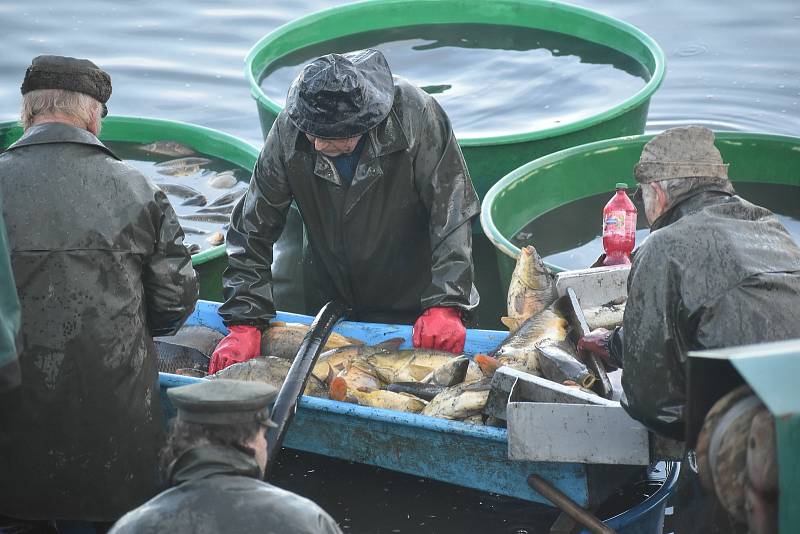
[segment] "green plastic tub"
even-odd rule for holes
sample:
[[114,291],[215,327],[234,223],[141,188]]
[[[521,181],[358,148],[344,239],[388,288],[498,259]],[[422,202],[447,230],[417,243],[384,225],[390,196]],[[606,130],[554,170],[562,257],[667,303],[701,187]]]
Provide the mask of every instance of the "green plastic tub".
[[[176,141],[189,145],[197,151],[229,162],[251,172],[258,157],[258,149],[242,140],[219,131],[191,124],[167,120],[121,116],[109,116],[104,119],[100,137],[101,141],[118,142],[129,142],[147,144],[157,141],[170,140]],[[192,257],[192,262],[197,272],[200,289],[200,298],[216,301],[222,301],[221,275],[228,263],[224,244],[201,252]],[[22,135],[22,129],[17,122],[0,123],[0,151],[4,150]]]
[[[652,134],[605,140],[567,149],[535,160],[508,174],[490,189],[483,201],[480,221],[485,234],[495,247],[502,284],[506,289],[520,250],[509,239],[532,220],[555,208],[578,199],[605,192],[612,193],[616,182],[624,182],[634,186],[633,169],[646,142],[653,138]],[[723,132],[716,134],[716,143],[725,162],[730,164],[729,172],[730,180],[800,186],[800,138],[756,133]],[[600,214],[589,214],[586,224],[599,225]],[[555,270],[563,270],[557,265],[548,265]]]
[[382,29],[431,24],[480,23],[510,25],[559,32],[613,48],[635,59],[649,70],[651,78],[646,85],[619,105],[590,117],[549,128],[516,134],[493,137],[463,137],[459,140],[480,198],[499,178],[532,159],[566,148],[601,139],[643,133],[650,99],[662,81],[665,71],[665,59],[662,51],[652,38],[631,25],[583,8],[542,0],[494,0],[487,2],[468,0],[375,0],[355,3],[320,11],[284,25],[263,38],[251,49],[246,58],[246,76],[257,104],[262,130],[265,138],[282,107],[265,95],[258,83],[267,67],[280,58],[301,48],[353,34]]

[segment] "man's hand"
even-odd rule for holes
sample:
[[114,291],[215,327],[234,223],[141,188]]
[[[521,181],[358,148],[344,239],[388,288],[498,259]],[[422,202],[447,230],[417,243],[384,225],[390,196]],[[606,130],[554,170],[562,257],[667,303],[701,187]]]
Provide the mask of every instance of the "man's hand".
[[592,331],[588,334],[582,337],[578,342],[577,347],[579,351],[588,351],[598,356],[602,361],[606,368],[612,370],[616,368],[611,359],[610,354],[610,345],[613,332],[603,328],[599,328]]
[[465,342],[466,330],[461,318],[460,309],[452,307],[433,307],[426,310],[414,323],[412,341],[414,347],[442,350],[457,354],[462,354]]
[[261,345],[261,331],[257,328],[252,326],[239,325],[229,327],[229,334],[219,343],[212,356],[208,371],[209,375],[215,373],[231,365],[249,360],[260,355]]

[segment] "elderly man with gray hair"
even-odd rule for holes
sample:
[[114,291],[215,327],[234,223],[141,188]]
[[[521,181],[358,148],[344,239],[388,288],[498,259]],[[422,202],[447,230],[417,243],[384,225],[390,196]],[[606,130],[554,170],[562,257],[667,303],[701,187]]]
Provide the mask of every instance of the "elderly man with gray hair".
[[111,91],[110,76],[88,60],[56,56],[40,56],[34,59],[21,86],[23,136],[0,156],[0,183],[3,215],[8,235],[12,269],[21,306],[21,386],[0,396],[0,514],[18,520],[111,522],[158,492],[157,453],[164,440],[153,336],[174,334],[192,311],[197,297],[196,279],[178,220],[164,193],[138,171],[123,162],[97,138]]
[[[680,441],[685,441],[686,363],[688,352],[796,338],[800,336],[800,249],[773,213],[736,195],[712,132],[704,127],[692,126],[669,129],[646,143],[634,173],[640,187],[651,234],[635,253],[628,282],[628,299],[622,327],[610,332],[600,328],[581,339],[580,346],[598,354],[611,366],[623,368],[623,405],[630,414],[655,432]],[[691,519],[695,532],[732,532],[728,526],[708,526],[699,514]]]

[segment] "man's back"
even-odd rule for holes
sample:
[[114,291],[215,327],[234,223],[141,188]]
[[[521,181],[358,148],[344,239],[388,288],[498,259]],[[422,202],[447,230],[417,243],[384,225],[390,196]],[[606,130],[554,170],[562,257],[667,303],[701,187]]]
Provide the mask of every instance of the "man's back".
[[637,253],[632,266],[625,319],[624,384],[629,410],[650,426],[676,438],[681,439],[685,383],[684,363],[688,351],[740,345],[797,337],[800,323],[800,250],[771,212],[735,196],[707,191],[694,195],[680,203],[654,225],[655,230]]
[[3,208],[22,313],[22,387],[2,397],[0,456],[6,483],[0,491],[0,513],[20,518],[112,520],[153,494],[156,489],[156,455],[163,436],[152,335],[168,333],[181,325],[196,300],[196,283],[177,222],[165,197],[144,176],[121,162],[88,132],[62,123],[48,123],[30,128],[19,144],[0,156],[0,186],[4,191]]

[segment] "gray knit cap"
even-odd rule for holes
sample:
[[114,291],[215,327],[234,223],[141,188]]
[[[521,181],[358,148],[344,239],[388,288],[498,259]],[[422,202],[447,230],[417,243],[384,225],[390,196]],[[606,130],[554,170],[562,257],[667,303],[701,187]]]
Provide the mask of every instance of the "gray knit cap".
[[720,153],[714,144],[714,133],[708,128],[696,126],[670,128],[656,136],[645,145],[634,171],[635,178],[640,184],[666,180],[690,178],[728,179],[727,171],[728,165],[724,164]]

